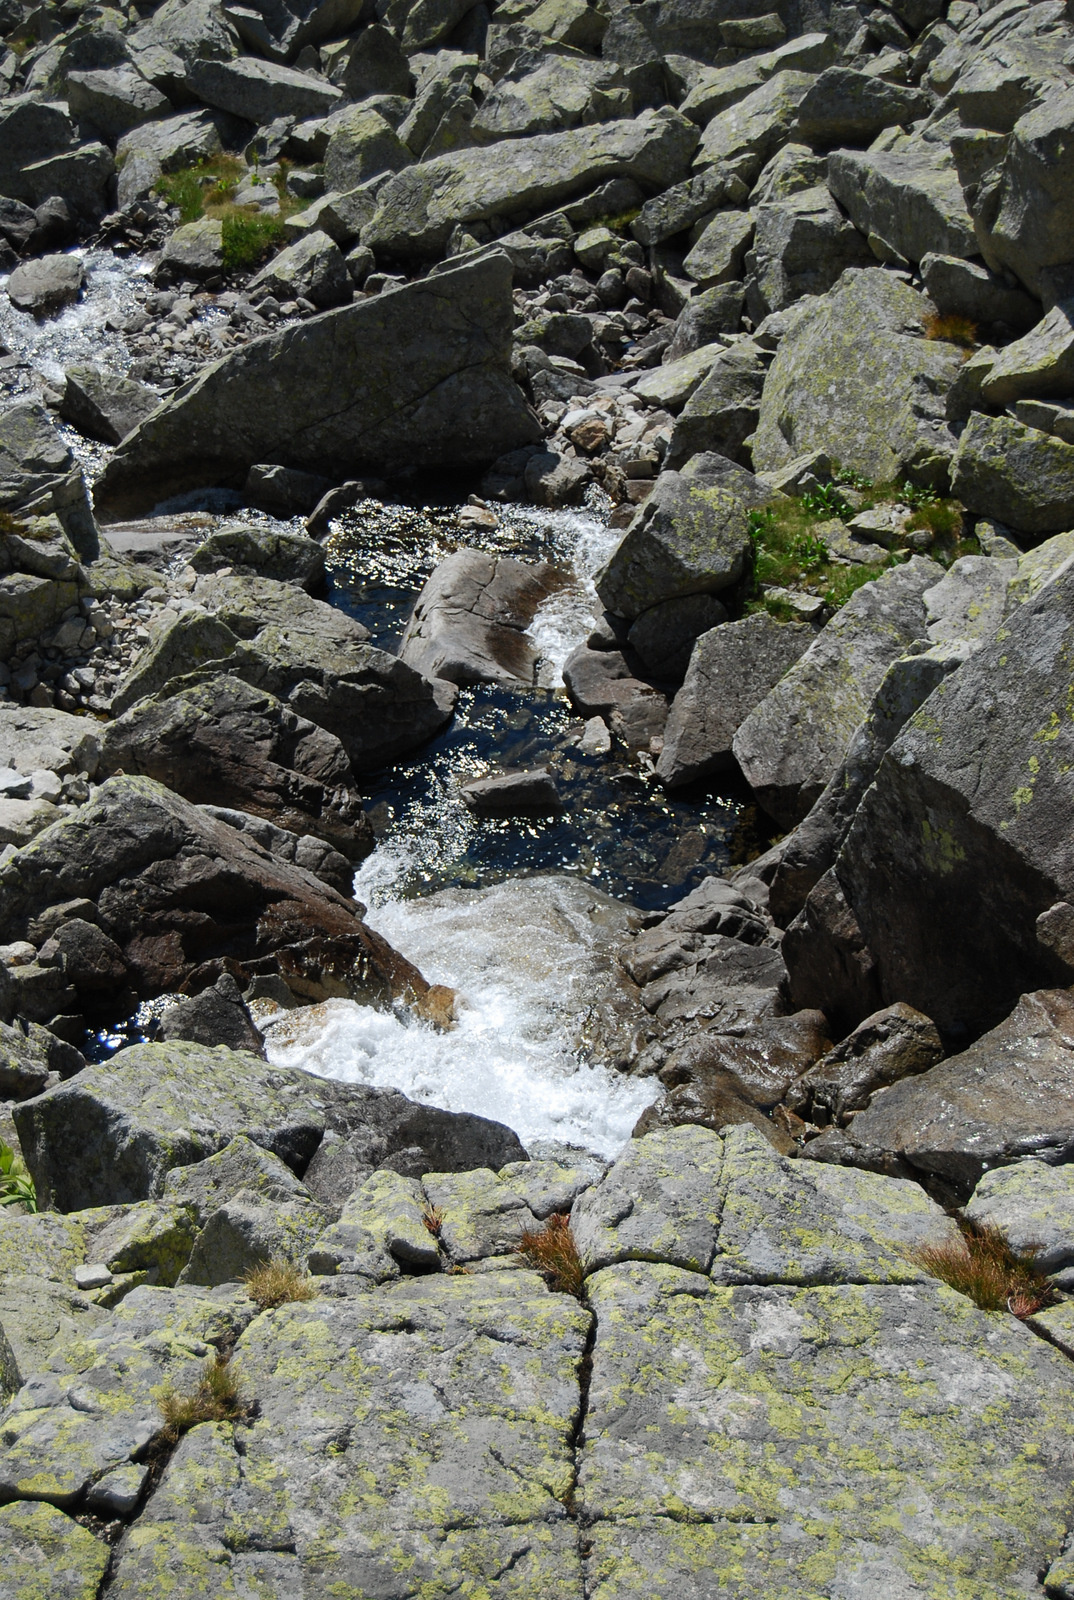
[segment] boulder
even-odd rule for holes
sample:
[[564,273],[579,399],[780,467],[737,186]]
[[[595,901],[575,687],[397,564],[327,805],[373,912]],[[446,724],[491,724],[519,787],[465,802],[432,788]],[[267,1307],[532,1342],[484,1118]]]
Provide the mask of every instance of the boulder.
[[520,212],[540,213],[575,194],[613,178],[629,178],[660,189],[682,178],[698,138],[695,127],[669,108],[642,111],[637,118],[519,140],[506,140],[490,147],[441,156],[406,169],[387,181],[378,195],[378,210],[361,238],[380,258],[433,259],[441,254],[454,227]]
[[323,233],[313,230],[308,236],[284,248],[251,279],[248,288],[266,290],[281,300],[305,299],[322,309],[349,303],[352,297],[353,285],[342,253],[335,242]]
[[613,64],[552,54],[536,61],[527,54],[520,57],[483,100],[471,124],[476,139],[482,143],[502,138],[541,134],[621,117],[631,112],[631,97],[625,74]]
[[649,749],[653,738],[662,734],[667,715],[667,700],[659,690],[636,676],[632,666],[621,652],[612,650],[593,650],[583,643],[571,653],[563,667],[564,684],[572,704],[582,716],[603,718],[613,734],[631,749]]
[[823,148],[847,144],[868,144],[885,128],[914,123],[926,117],[933,106],[930,97],[920,89],[889,82],[878,76],[843,66],[831,66],[817,77],[798,106],[795,137],[811,145]]
[[960,438],[951,473],[952,492],[972,511],[998,519],[1027,536],[1044,535],[1068,529],[1074,521],[1074,445],[1006,416],[993,417],[974,410]]
[[121,210],[148,196],[160,176],[187,164],[212,157],[221,150],[220,136],[214,115],[206,110],[183,112],[177,115],[139,125],[121,137],[116,147],[117,169],[117,201]]
[[628,645],[641,659],[646,668],[657,678],[667,682],[681,682],[685,674],[695,642],[701,635],[727,621],[727,609],[713,595],[699,594],[663,601],[643,612],[630,627],[627,637]]
[[1001,1230],[1014,1250],[1034,1256],[1038,1269],[1056,1277],[1061,1287],[1069,1288],[1074,1262],[1074,1170],[1068,1165],[1055,1166],[1042,1159],[1024,1158],[1013,1164],[984,1172],[963,1212],[972,1223]]
[[673,337],[663,356],[669,363],[704,346],[717,342],[720,334],[737,332],[740,324],[744,294],[743,285],[735,282],[714,286],[692,296],[677,317]]
[[325,187],[331,192],[346,193],[380,174],[393,173],[410,164],[413,158],[389,121],[375,109],[360,105],[346,108],[335,114],[328,124],[329,136],[324,158]]
[[1069,136],[1074,120],[1074,86],[1051,92],[1015,122],[996,180],[982,183],[974,210],[982,250],[989,267],[1011,270],[1031,293],[1040,295],[1044,273],[1071,260],[1070,239],[1074,216],[1074,190],[1071,179],[1074,150]]
[[223,269],[223,223],[219,218],[204,217],[192,222],[182,224],[169,236],[161,257],[161,266],[181,278],[201,279],[219,275]]
[[259,126],[284,115],[300,120],[326,116],[342,102],[342,91],[318,77],[271,62],[247,56],[232,60],[202,59],[195,61],[186,76],[187,86],[196,98],[206,104]]
[[[973,1035],[1000,1019],[1019,996],[1073,970],[1041,918],[1074,893],[1068,831],[1070,770],[1065,653],[1074,627],[1074,572],[1066,565],[955,673],[946,676],[896,738],[863,799],[833,869],[860,942],[861,993],[849,984],[845,1006],[854,1021],[876,1007],[868,1001],[878,992],[884,1004],[901,998],[932,1018],[945,1036]],[[797,1004],[810,1004],[843,966],[842,939],[810,897],[799,933],[784,946]]]
[[460,794],[466,806],[478,816],[508,816],[558,813],[563,807],[554,777],[545,767],[527,770],[505,771],[469,780],[460,787]]
[[686,231],[728,203],[745,199],[748,192],[748,186],[726,169],[718,167],[704,170],[668,188],[646,200],[630,227],[631,235],[646,248],[655,245]]
[[1074,1003],[1068,990],[1044,990],[1023,994],[1009,1017],[967,1049],[923,1073],[893,1084],[854,1117],[847,1129],[823,1134],[804,1148],[809,1157],[935,1180],[956,1200],[967,1199],[988,1169],[1031,1158],[1058,1164],[1069,1162],[1074,1148],[1074,1096],[1071,1089],[1074,1042]]
[[329,70],[329,76],[351,100],[358,102],[377,94],[410,96],[413,91],[414,79],[406,55],[392,32],[380,23],[372,22],[354,34],[346,49],[336,58]]
[[647,372],[632,386],[634,393],[648,405],[678,413],[716,365],[725,356],[726,348],[722,342],[716,341],[687,353],[673,361],[663,363]]
[[741,279],[743,257],[753,238],[754,218],[752,212],[728,210],[717,213],[704,228],[684,259],[684,272],[703,288]]
[[44,1563],[52,1576],[50,1583],[58,1600],[79,1600],[90,1591],[90,1587],[103,1581],[109,1555],[102,1543],[82,1525],[49,1504],[23,1502],[6,1505],[0,1513],[0,1524],[7,1554],[7,1567],[12,1582],[26,1589],[38,1579]]
[[789,139],[799,106],[815,81],[813,73],[786,70],[778,72],[735,104],[719,112],[707,122],[695,160],[698,168],[728,163],[745,182],[753,183],[766,161]]
[[[354,896],[354,863],[332,846],[311,833],[297,834],[250,813],[216,805],[202,805],[202,809],[211,817],[235,829],[263,848],[278,861],[300,867],[348,899]],[[283,999],[278,988],[275,998]]]
[[918,556],[860,588],[767,695],[741,723],[731,742],[735,757],[763,807],[785,829],[804,818],[837,769],[892,661],[925,633],[926,619],[923,596],[943,574],[935,563]]
[[323,590],[325,583],[325,561],[323,547],[305,535],[266,529],[258,526],[239,523],[224,527],[210,534],[191,555],[189,564],[196,573],[213,573],[226,566],[238,574],[264,577],[277,581],[294,583],[310,594]]
[[110,149],[101,143],[91,143],[32,163],[23,169],[18,184],[18,196],[36,209],[58,196],[73,216],[86,227],[95,223],[107,212],[115,175],[115,160]]
[[751,317],[757,324],[772,311],[779,311],[807,295],[824,295],[836,284],[846,268],[867,266],[874,261],[865,241],[835,203],[826,187],[817,185],[769,200],[754,208],[755,231],[752,247],[746,259],[747,294]]
[[46,942],[41,920],[50,907],[75,900],[93,899],[101,932],[114,941],[137,989],[144,995],[173,992],[197,971],[200,982],[214,981],[224,967],[242,977],[281,973],[295,993],[318,1000],[330,994],[354,994],[374,1004],[410,994],[421,1008],[431,991],[415,968],[361,922],[356,906],[298,867],[283,865],[244,836],[147,778],[122,776],[104,782],[85,805],[60,819],[0,867],[4,941],[31,936],[39,946]]
[[136,126],[155,119],[171,110],[170,102],[160,91],[137,72],[121,68],[69,72],[67,76],[67,102],[72,116],[88,123],[105,138],[113,142]]
[[929,253],[966,257],[979,253],[972,220],[967,210],[959,177],[947,145],[931,141],[906,139],[889,150],[864,151],[838,150],[829,159],[828,186],[861,233],[878,244],[882,259],[891,255],[916,264]]
[[987,405],[998,409],[1028,397],[1036,399],[1068,396],[1074,388],[1074,301],[1057,302],[1028,333],[995,353],[981,382],[981,394]]
[[760,401],[767,373],[767,355],[749,338],[741,338],[714,361],[707,374],[697,386],[676,418],[665,466],[678,471],[699,453],[714,452],[731,460],[737,459],[747,438],[756,430]]
[[900,1002],[864,1019],[848,1036],[792,1084],[785,1102],[798,1114],[817,1123],[828,1119],[842,1126],[870,1103],[876,1092],[904,1079],[926,1072],[944,1058],[944,1046],[931,1019]]
[[460,685],[484,682],[532,686],[538,654],[524,634],[537,610],[557,584],[553,569],[545,563],[534,565],[506,557],[493,557],[472,549],[459,549],[438,565],[419,596],[400,645],[399,657],[426,677],[446,679]]
[[100,753],[101,725],[94,720],[53,709],[19,706],[8,703],[0,704],[0,758],[4,766],[29,776],[42,769],[63,776],[85,772],[90,778],[96,776]]
[[160,395],[142,383],[89,365],[78,365],[66,368],[64,394],[59,414],[84,434],[115,446],[161,403]]
[[632,620],[659,602],[695,594],[716,594],[738,580],[744,573],[749,552],[748,513],[771,499],[770,492],[749,473],[717,455],[703,455],[690,462],[686,471],[662,473],[650,497],[638,510],[621,544],[596,578],[597,591],[604,606],[615,615]]
[[262,817],[291,832],[321,838],[353,862],[371,851],[373,839],[345,752],[336,738],[290,710],[272,695],[223,673],[206,682],[167,698],[143,700],[104,728],[100,772],[150,777],[195,804],[226,804]]
[[0,116],[0,194],[30,202],[23,171],[28,165],[69,151],[77,142],[76,129],[64,106],[56,102],[43,100],[32,94],[21,94],[5,98]]
[[773,471],[800,455],[823,449],[844,467],[880,482],[908,475],[916,482],[944,486],[957,443],[948,427],[946,398],[961,369],[963,354],[952,345],[924,339],[926,320],[934,309],[924,297],[880,268],[847,271],[830,293],[797,304],[765,383],[753,453],[756,470]]
[[243,1002],[242,994],[233,976],[225,971],[213,985],[192,998],[180,1000],[163,1012],[160,1021],[161,1038],[167,1041],[184,1040],[212,1046],[222,1045],[232,1050],[245,1051],[264,1059],[264,1039]]
[[39,316],[60,310],[65,305],[77,299],[82,288],[85,273],[81,260],[74,256],[58,254],[45,256],[22,264],[8,277],[7,286],[8,297],[17,309]]
[[920,269],[926,292],[940,314],[964,316],[981,325],[1002,324],[1017,333],[1027,332],[1039,318],[1039,306],[1032,297],[991,272],[982,263],[942,254],[931,253],[921,258]]
[[815,641],[814,631],[806,625],[779,623],[763,611],[738,621],[710,629],[696,641],[683,685],[672,702],[656,772],[666,789],[674,788],[733,766],[732,743],[741,724]]
[[169,493],[244,478],[251,464],[272,462],[345,478],[364,470],[382,476],[425,466],[479,462],[536,440],[540,429],[510,377],[511,269],[505,256],[492,256],[267,335],[212,364],[124,441],[98,484],[99,503],[113,516],[148,508]]

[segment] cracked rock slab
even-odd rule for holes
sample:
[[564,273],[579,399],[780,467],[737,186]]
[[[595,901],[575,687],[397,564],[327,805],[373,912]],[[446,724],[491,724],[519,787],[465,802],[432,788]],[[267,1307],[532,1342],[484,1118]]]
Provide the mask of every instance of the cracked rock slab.
[[817,1593],[852,1600],[883,1594],[905,1600],[947,1600],[957,1592],[1011,1600],[1036,1591],[1036,1574],[1061,1548],[1069,1509],[1074,1375],[1066,1360],[1010,1317],[982,1312],[943,1285],[714,1288],[698,1275],[665,1266],[633,1264],[606,1269],[589,1282],[598,1324],[580,1489],[584,1514],[594,1520],[589,1594],[600,1599],[655,1595],[680,1600],[774,1600]]
[[0,1507],[0,1547],[3,1551],[3,1571],[0,1577],[0,1594],[13,1600],[95,1600],[109,1560],[109,1545],[61,1512],[46,1504],[14,1503]]

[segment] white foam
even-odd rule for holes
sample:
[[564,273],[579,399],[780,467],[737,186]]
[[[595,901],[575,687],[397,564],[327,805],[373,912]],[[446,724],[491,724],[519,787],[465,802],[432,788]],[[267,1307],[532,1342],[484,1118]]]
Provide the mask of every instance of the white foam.
[[[539,1137],[571,1142],[610,1157],[624,1146],[641,1111],[655,1098],[659,1086],[580,1061],[572,1043],[579,1016],[586,1008],[609,935],[584,909],[589,891],[575,879],[539,878],[509,881],[480,892],[450,890],[425,900],[387,902],[369,921],[433,981],[453,986],[462,999],[457,1027],[444,1034],[402,1016],[343,1000],[331,1000],[310,1013],[291,1013],[279,1029],[269,1033],[269,1059],[341,1081],[396,1087],[418,1101],[454,1110],[475,1112],[508,1124],[526,1144]],[[379,875],[383,868],[372,857],[360,876]]]
[[558,512],[548,514],[559,522],[556,542],[570,566],[573,575],[564,586],[554,592],[539,610],[527,632],[546,669],[541,671],[541,683],[548,688],[561,688],[563,666],[570,653],[590,631],[603,609],[594,585],[594,578],[622,539],[622,530],[613,530],[595,516],[585,513]]
[[[0,335],[13,353],[21,357],[50,381],[61,384],[66,367],[84,361],[124,375],[129,369],[130,357],[126,341],[119,328],[109,329],[107,322],[123,323],[140,303],[136,290],[151,276],[152,262],[137,256],[118,257],[106,249],[78,249],[67,252],[82,261],[86,280],[81,297],[54,316],[39,320],[13,307],[6,294],[0,292]],[[0,278],[0,291],[6,286],[7,278]]]

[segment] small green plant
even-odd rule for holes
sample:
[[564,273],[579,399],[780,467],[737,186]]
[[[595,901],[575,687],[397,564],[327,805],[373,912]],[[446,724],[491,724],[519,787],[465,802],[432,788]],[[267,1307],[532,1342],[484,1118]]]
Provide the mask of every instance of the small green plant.
[[859,491],[867,491],[873,488],[874,484],[873,480],[851,469],[836,468],[834,472],[834,481],[841,486]]
[[0,1206],[22,1205],[32,1213],[38,1210],[35,1186],[20,1155],[0,1139]]
[[183,1395],[170,1386],[160,1394],[158,1404],[164,1423],[162,1435],[165,1442],[173,1444],[185,1433],[200,1423],[241,1419],[250,1409],[242,1394],[238,1375],[228,1358],[215,1353],[206,1360],[201,1379],[191,1392]]
[[844,520],[852,514],[852,509],[833,483],[826,483],[802,496],[800,502],[804,510],[811,516],[817,518],[830,518],[837,517]]
[[233,198],[244,178],[257,176],[256,168],[251,172],[238,156],[221,154],[163,176],[157,181],[156,191],[171,206],[178,207],[181,223],[188,223],[207,217],[219,219],[222,224],[222,245],[223,265],[227,271],[242,271],[258,266],[282,245],[286,238],[284,224],[286,217],[304,208],[306,202],[296,198],[286,188],[286,168],[282,165],[274,180],[280,204],[278,215],[268,215],[254,206],[237,206]]
[[582,1299],[584,1290],[585,1267],[576,1243],[567,1214],[553,1213],[542,1230],[525,1230],[516,1248],[516,1253],[530,1266],[542,1274],[552,1289]]
[[913,1259],[927,1271],[969,1298],[982,1310],[1008,1310],[1019,1319],[1031,1316],[1056,1300],[1055,1289],[1036,1265],[1037,1250],[1032,1247],[1017,1252],[997,1227],[976,1224],[965,1218],[960,1224],[960,1239],[923,1247],[914,1253]]
[[193,222],[229,203],[246,169],[239,157],[223,154],[198,162],[157,179],[156,191],[168,204],[179,209],[181,223]]
[[307,1301],[315,1297],[316,1290],[309,1277],[293,1261],[280,1257],[261,1263],[247,1272],[243,1279],[249,1297],[264,1311],[288,1303]]
[[239,271],[255,267],[271,255],[284,243],[286,236],[282,217],[237,208],[222,218],[222,258],[225,271]]
[[977,343],[977,324],[967,317],[957,314],[942,315],[936,312],[925,319],[925,336],[927,340],[952,343],[966,349],[973,349]]

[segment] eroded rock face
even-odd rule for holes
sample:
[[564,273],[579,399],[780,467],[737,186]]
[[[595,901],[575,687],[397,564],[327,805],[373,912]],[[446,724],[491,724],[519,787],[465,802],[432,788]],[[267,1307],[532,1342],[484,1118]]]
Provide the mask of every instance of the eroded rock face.
[[242,480],[254,463],[274,463],[352,478],[364,471],[380,476],[426,466],[481,462],[539,438],[537,425],[510,376],[508,364],[511,324],[510,265],[496,254],[397,291],[262,337],[205,369],[186,393],[168,402],[124,441],[100,483],[98,501],[109,516],[133,514],[185,489]]

